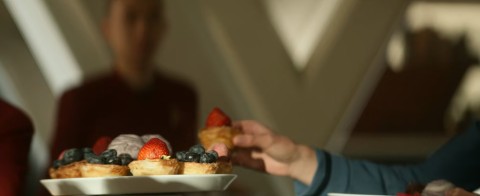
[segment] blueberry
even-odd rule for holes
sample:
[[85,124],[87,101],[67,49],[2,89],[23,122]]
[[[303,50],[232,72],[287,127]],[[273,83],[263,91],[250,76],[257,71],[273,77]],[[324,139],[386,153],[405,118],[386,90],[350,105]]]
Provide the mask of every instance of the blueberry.
[[86,159],[88,163],[97,164],[105,164],[105,158],[100,156],[99,156],[92,154],[94,155],[87,158]]
[[133,161],[133,158],[128,154],[123,153],[124,154],[120,154],[118,157],[120,164],[121,165],[125,166],[129,164],[129,163]]
[[54,169],[56,169],[63,165],[63,164],[62,160],[55,160],[54,159],[53,164]]
[[97,155],[92,152],[87,152],[83,154],[85,160],[86,160],[94,156],[96,157]]
[[178,161],[185,161],[186,156],[187,152],[185,151],[179,151],[181,152],[177,152],[176,151],[175,156]]
[[199,162],[200,155],[196,153],[191,152],[187,152],[185,157],[185,161],[188,162]]
[[218,158],[219,157],[217,152],[213,150],[211,150],[206,153],[209,154],[211,156],[215,157],[215,162]]
[[63,158],[64,165],[65,164],[69,164],[74,162],[79,161],[83,159],[83,154],[81,150],[76,148],[72,148],[74,149],[69,149],[65,151]]
[[84,147],[86,148],[82,148],[82,152],[85,154],[86,153],[93,153],[93,149],[92,148]]
[[205,153],[201,155],[200,158],[200,163],[212,163],[216,161],[214,156],[208,153]]
[[189,152],[195,153],[199,155],[203,154],[204,152],[205,154],[205,150],[202,145],[198,144],[193,146],[189,149]]
[[121,163],[120,159],[117,157],[110,157],[106,159],[105,163],[108,164],[120,165]]
[[103,152],[102,152],[100,156],[105,157],[103,158],[107,159],[114,157],[117,157],[117,151],[114,149],[109,149],[107,150]]
[[216,156],[213,154],[208,154],[208,156],[210,156],[213,161],[213,162],[217,162],[218,158],[219,160],[218,155]]

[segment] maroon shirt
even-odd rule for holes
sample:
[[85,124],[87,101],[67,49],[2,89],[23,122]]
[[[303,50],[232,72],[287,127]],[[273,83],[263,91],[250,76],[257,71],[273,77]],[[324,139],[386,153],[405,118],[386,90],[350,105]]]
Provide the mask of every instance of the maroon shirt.
[[22,187],[25,183],[25,177],[28,167],[28,157],[33,131],[33,127],[31,122],[28,117],[19,110],[0,100],[0,154],[2,158],[0,158],[0,195],[7,196],[12,196],[21,195],[22,191]]
[[91,147],[100,136],[108,136],[113,138],[121,134],[160,134],[170,142],[174,151],[187,149],[196,143],[196,132],[197,100],[195,91],[185,84],[165,77],[159,74],[155,74],[154,84],[144,91],[133,91],[117,74],[113,73],[87,82],[81,86],[65,93],[61,98],[58,113],[56,127],[51,154],[52,159],[57,157],[62,150],[70,148]]

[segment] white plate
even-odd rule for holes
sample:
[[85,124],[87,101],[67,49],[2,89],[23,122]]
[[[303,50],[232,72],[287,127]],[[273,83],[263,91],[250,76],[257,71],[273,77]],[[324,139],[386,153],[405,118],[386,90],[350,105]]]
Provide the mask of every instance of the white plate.
[[389,196],[387,195],[379,195],[363,194],[355,194],[339,193],[329,193],[326,195],[331,196]]
[[480,188],[479,188],[475,190],[474,193],[476,194],[480,194]]
[[135,194],[158,193],[172,193],[193,192],[216,191],[224,191],[238,175],[232,174],[211,174],[209,175],[174,175],[152,176],[133,176],[111,177],[87,178],[50,179],[41,180],[41,183],[49,190],[52,195],[96,195],[119,194]]

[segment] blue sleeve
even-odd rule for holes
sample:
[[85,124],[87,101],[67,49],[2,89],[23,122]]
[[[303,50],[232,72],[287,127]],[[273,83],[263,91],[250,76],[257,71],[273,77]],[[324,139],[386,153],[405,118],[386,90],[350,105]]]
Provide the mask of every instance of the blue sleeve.
[[307,186],[299,182],[295,182],[296,195],[325,195],[328,193],[352,193],[361,194],[384,195],[394,195],[399,192],[403,192],[409,182],[419,182],[423,181],[420,177],[421,170],[416,166],[387,166],[366,161],[358,160],[350,160],[340,156],[332,155],[317,149],[317,155],[318,165],[317,170],[311,185]]
[[360,160],[350,160],[340,156],[332,155],[317,148],[316,153],[318,163],[317,170],[311,185],[307,186],[297,181],[295,183],[295,193],[298,195],[325,195],[328,193],[354,193],[358,194],[393,195],[399,192],[404,192],[408,184],[413,182],[425,184],[433,180],[440,179],[445,179],[467,190],[471,190],[480,186],[480,138],[479,123],[472,123],[469,129],[454,138],[436,152],[422,164],[414,165],[396,165],[388,166]]
[[442,147],[421,165],[421,169],[425,171],[424,175],[429,177],[429,180],[440,179],[445,179],[460,187],[464,188],[465,190],[472,191],[480,186],[480,121],[472,122],[467,130],[455,137]]

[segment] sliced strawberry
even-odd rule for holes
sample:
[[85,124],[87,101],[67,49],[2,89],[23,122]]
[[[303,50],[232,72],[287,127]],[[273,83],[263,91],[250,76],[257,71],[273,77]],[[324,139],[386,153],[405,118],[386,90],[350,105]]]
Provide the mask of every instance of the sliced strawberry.
[[93,146],[92,149],[95,154],[99,155],[103,152],[108,149],[108,147],[112,140],[110,137],[106,136],[103,136],[98,139],[97,140]]
[[59,155],[57,159],[58,160],[62,160],[65,152],[66,150],[66,149],[62,151]]
[[214,127],[227,126],[231,126],[232,123],[231,120],[222,110],[217,107],[215,107],[210,113],[207,119],[206,124],[206,128]]
[[146,143],[145,143],[143,147],[139,150],[137,158],[138,160],[153,159],[159,159],[164,155],[169,155],[169,150],[167,144],[161,140],[157,138],[152,138]]

